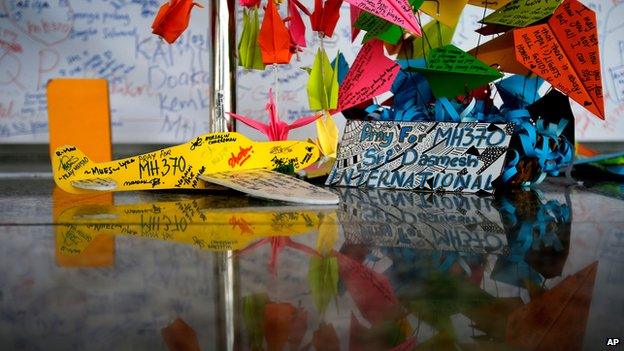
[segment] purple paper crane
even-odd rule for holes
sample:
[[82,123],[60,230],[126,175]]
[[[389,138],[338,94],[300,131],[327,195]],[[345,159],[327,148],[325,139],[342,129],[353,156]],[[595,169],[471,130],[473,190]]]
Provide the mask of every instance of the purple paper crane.
[[321,116],[321,114],[313,116],[308,116],[300,118],[291,124],[288,124],[279,119],[275,102],[271,88],[269,90],[269,100],[265,108],[269,115],[269,123],[265,124],[251,118],[228,112],[228,114],[234,118],[259,131],[266,135],[270,141],[277,141],[286,140],[290,130],[304,126],[313,122]]

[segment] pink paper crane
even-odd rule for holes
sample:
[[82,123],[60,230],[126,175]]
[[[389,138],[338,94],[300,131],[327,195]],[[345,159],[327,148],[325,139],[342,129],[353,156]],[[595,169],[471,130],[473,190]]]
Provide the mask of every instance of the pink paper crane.
[[284,122],[279,119],[277,109],[273,95],[272,90],[269,88],[269,100],[265,108],[269,115],[269,123],[265,124],[245,116],[238,115],[233,113],[227,113],[232,117],[261,132],[267,136],[270,141],[277,141],[286,140],[290,130],[304,126],[313,122],[321,116],[320,114],[313,116],[308,116],[300,118],[291,124]]

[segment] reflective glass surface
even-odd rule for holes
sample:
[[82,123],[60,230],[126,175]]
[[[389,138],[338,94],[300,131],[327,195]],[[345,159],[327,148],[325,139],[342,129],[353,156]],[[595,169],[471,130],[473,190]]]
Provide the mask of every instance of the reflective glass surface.
[[495,197],[334,188],[342,200],[338,206],[305,206],[259,200],[228,191],[198,192],[142,192],[80,196],[63,193],[47,179],[7,180],[0,182],[0,349],[55,350],[550,350],[610,350],[609,339],[624,339],[624,228],[622,186],[615,184],[597,184],[585,189],[546,183],[537,191],[512,191]]

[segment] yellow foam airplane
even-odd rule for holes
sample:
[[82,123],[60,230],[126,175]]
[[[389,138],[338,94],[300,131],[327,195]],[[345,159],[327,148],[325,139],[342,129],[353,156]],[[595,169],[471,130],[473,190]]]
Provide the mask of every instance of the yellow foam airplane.
[[319,151],[316,145],[303,141],[255,142],[236,132],[224,132],[201,135],[187,143],[124,159],[100,163],[94,163],[75,146],[67,145],[57,148],[52,155],[52,164],[55,183],[64,191],[77,194],[99,191],[121,191],[163,189],[201,189],[207,187],[206,181],[232,188],[259,197],[278,200],[300,202],[312,204],[336,204],[339,198],[333,193],[287,175],[271,171],[279,167],[292,166],[295,171],[305,168],[315,162],[319,156]]

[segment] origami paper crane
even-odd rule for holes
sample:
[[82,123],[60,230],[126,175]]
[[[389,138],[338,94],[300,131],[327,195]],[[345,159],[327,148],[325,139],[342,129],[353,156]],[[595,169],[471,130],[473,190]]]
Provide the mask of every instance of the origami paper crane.
[[604,119],[604,103],[603,99],[600,60],[598,45],[598,38],[595,13],[590,9],[576,0],[566,0],[557,9],[547,23],[519,29],[513,31],[517,61],[550,83],[554,87],[561,91],[599,118]]
[[514,27],[524,27],[534,23],[552,14],[558,6],[561,0],[513,0],[507,4],[486,17],[481,21],[482,23],[499,24]]
[[427,59],[427,68],[412,68],[412,70],[422,73],[427,79],[436,98],[444,97],[453,98],[471,91],[503,76],[501,73],[453,45],[448,45],[443,47],[432,49]]
[[304,23],[298,10],[296,0],[288,0],[288,7],[289,23],[288,28],[291,38],[292,42],[295,46],[302,47],[306,47],[305,32],[306,29]]
[[258,10],[257,8],[248,9],[243,9],[243,28],[240,40],[238,45],[239,65],[247,69],[254,69],[263,70],[265,66],[262,59],[262,54],[258,42],[258,35],[260,27],[259,21]]
[[332,36],[340,15],[340,8],[342,4],[343,0],[315,0],[314,5],[314,10],[310,16],[310,20],[312,28],[315,31],[321,33],[325,36],[330,37]]
[[385,56],[382,42],[378,40],[371,40],[362,47],[339,89],[338,105],[338,109],[342,111],[359,104],[389,90],[401,67],[392,60]]
[[170,44],[176,41],[179,36],[185,31],[188,26],[191,12],[194,6],[203,7],[201,5],[190,0],[170,0],[161,6],[152,24],[153,33],[158,35],[166,40]]
[[313,249],[303,244],[294,241],[289,237],[277,236],[275,237],[271,237],[260,240],[249,246],[237,252],[237,254],[244,254],[254,250],[261,246],[268,244],[271,246],[271,257],[269,261],[268,268],[272,274],[277,275],[277,267],[279,260],[279,255],[286,246],[313,256],[318,256],[318,253]]
[[307,85],[307,89],[310,109],[315,110],[322,110],[327,111],[335,109],[338,103],[338,69],[337,64],[332,67],[325,51],[319,48],[316,55],[313,65],[310,72],[310,76]]
[[292,57],[293,53],[291,49],[291,39],[290,34],[279,14],[275,5],[274,1],[268,1],[258,38],[264,64],[284,64],[289,63]]
[[273,95],[272,90],[269,90],[269,102],[267,103],[265,108],[269,115],[269,123],[265,124],[248,117],[228,112],[229,115],[266,135],[270,141],[275,141],[286,140],[290,130],[306,125],[313,122],[320,117],[320,115],[310,116],[300,118],[291,124],[287,124],[279,119],[278,114]]
[[406,0],[347,0],[351,5],[373,14],[399,26],[418,36],[421,36],[421,30],[410,3]]

